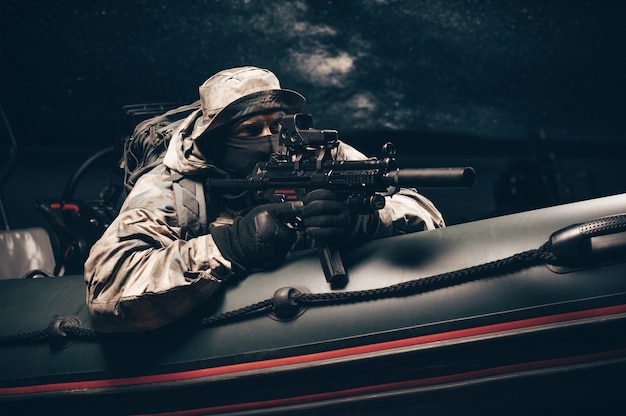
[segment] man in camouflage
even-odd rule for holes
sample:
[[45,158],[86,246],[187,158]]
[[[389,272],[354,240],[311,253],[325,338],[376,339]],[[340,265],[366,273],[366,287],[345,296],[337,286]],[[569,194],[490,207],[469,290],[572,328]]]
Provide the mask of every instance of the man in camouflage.
[[[384,209],[366,214],[354,213],[328,190],[317,190],[309,193],[301,208],[288,203],[253,206],[247,199],[218,194],[207,190],[207,213],[209,226],[207,232],[197,236],[184,233],[177,214],[174,187],[175,177],[186,176],[245,177],[259,161],[265,161],[277,148],[276,123],[283,115],[300,112],[306,100],[297,92],[280,88],[279,81],[271,71],[254,67],[242,67],[220,71],[199,87],[201,108],[188,116],[174,132],[163,163],[141,176],[123,203],[118,216],[92,248],[85,265],[88,304],[94,328],[102,332],[139,332],[157,328],[177,320],[207,301],[223,282],[234,277],[242,278],[256,270],[267,270],[281,265],[293,250],[307,247],[314,240],[357,242],[445,226],[441,214],[428,199],[411,189],[402,189],[392,198],[388,197]],[[366,159],[362,153],[342,141],[333,155],[336,160],[353,160]],[[297,215],[302,219],[302,227],[298,232],[283,223]]]

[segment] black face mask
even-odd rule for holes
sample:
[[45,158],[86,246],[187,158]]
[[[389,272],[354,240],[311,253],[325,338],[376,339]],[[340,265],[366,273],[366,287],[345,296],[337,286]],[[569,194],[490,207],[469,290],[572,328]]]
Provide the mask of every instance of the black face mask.
[[267,161],[272,153],[277,151],[278,147],[278,135],[269,135],[257,137],[229,137],[221,141],[218,147],[212,155],[217,166],[237,177],[245,177],[252,173],[253,169],[258,162]]

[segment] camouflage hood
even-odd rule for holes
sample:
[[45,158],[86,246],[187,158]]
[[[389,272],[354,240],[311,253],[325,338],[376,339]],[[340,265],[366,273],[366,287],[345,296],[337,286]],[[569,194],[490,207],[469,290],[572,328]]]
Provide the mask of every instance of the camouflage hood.
[[182,174],[196,174],[210,171],[215,173],[224,174],[225,172],[215,166],[211,160],[201,153],[190,133],[192,131],[197,120],[202,117],[202,112],[200,109],[191,113],[176,129],[173,133],[165,155],[163,163],[169,168]]

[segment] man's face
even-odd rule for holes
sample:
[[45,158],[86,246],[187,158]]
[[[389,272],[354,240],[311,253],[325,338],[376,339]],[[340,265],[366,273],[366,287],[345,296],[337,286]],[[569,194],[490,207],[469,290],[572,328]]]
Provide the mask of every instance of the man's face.
[[240,121],[232,128],[230,136],[241,138],[252,138],[272,135],[274,134],[278,134],[280,127],[278,123],[280,118],[284,116],[284,112],[279,111],[266,114],[260,114]]
[[280,127],[278,123],[284,115],[284,111],[276,111],[254,115],[236,122],[228,131],[223,138],[213,138],[206,143],[209,148],[210,155],[204,155],[213,160],[217,166],[236,177],[245,177],[249,175],[257,163],[268,160],[270,155],[278,150],[278,134]]

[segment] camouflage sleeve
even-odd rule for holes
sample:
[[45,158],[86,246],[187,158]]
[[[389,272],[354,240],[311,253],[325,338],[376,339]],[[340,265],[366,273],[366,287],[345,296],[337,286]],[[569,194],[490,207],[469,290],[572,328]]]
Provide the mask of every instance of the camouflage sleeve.
[[186,241],[182,239],[175,211],[171,181],[166,180],[169,175],[163,166],[141,178],[128,196],[118,216],[92,248],[85,264],[85,278],[87,286],[87,301],[94,327],[100,332],[138,332],[159,327],[180,318],[208,299],[217,289],[222,281],[231,276],[230,263],[222,257],[210,235],[203,235]]

